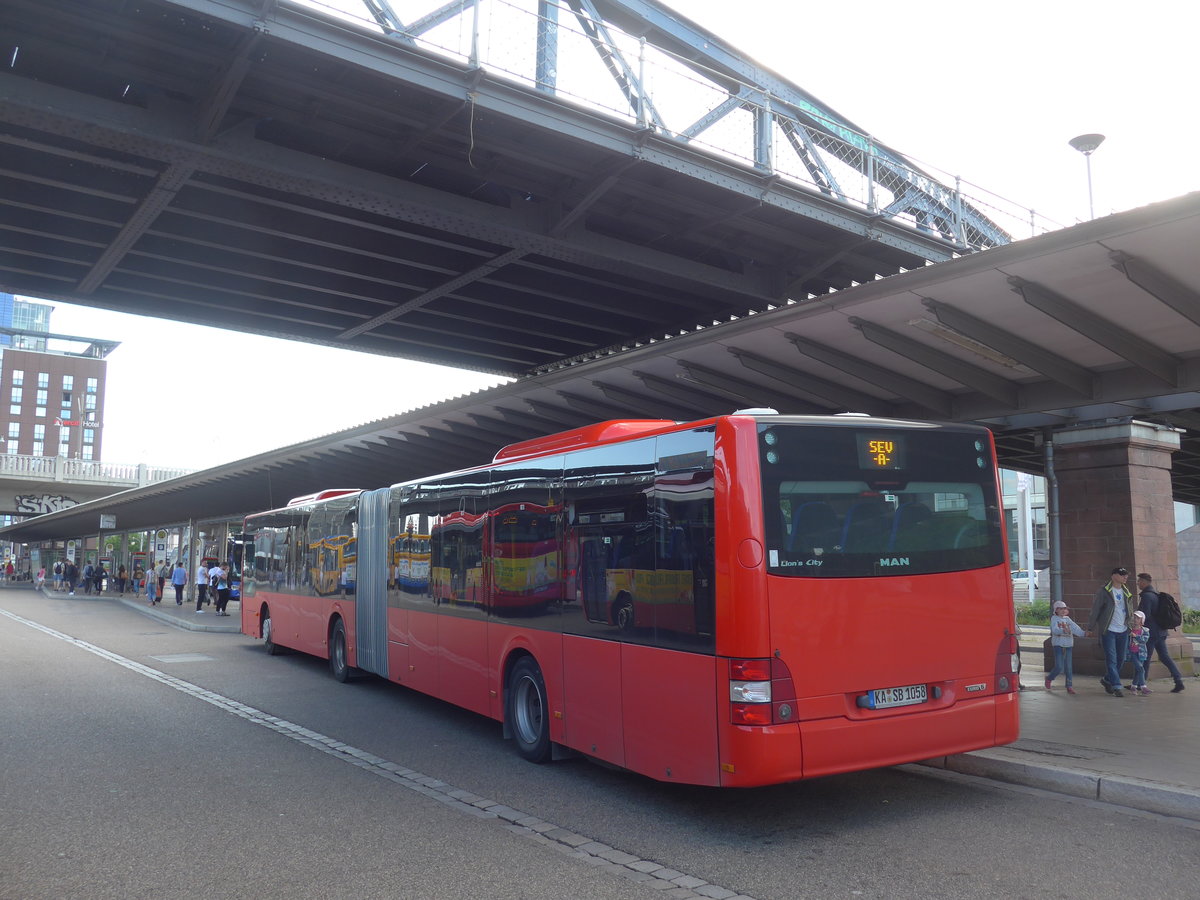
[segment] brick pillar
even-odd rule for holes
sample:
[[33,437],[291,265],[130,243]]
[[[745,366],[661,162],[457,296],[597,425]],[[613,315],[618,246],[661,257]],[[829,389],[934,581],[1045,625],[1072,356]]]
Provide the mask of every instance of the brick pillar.
[[[1130,572],[1128,587],[1136,593],[1136,573],[1143,571],[1153,574],[1155,587],[1179,596],[1178,563],[1171,478],[1171,454],[1180,447],[1179,434],[1174,430],[1129,420],[1058,431],[1053,435],[1060,513],[1059,521],[1063,597],[1076,621],[1085,629],[1096,589],[1107,581],[1114,566],[1125,566]],[[1073,664],[1076,674],[1103,674],[1103,660],[1095,639],[1077,639]],[[1191,643],[1175,631],[1167,645],[1183,671],[1192,672]],[[1162,677],[1167,673],[1160,662],[1151,667],[1150,677]]]

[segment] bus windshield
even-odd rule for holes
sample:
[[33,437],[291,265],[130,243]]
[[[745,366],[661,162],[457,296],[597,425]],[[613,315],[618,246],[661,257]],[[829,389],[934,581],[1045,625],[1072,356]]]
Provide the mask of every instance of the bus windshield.
[[760,448],[768,569],[773,574],[800,577],[867,577],[959,571],[999,565],[1003,559],[1000,514],[990,447],[978,434],[920,428],[832,426],[799,428],[781,423],[760,426]]

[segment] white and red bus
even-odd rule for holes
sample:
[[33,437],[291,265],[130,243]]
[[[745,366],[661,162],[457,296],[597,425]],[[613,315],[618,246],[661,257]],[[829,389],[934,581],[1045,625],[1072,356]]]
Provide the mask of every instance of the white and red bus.
[[[1018,738],[1017,646],[994,452],[989,432],[978,427],[849,416],[797,417],[756,410],[689,423],[654,420],[606,422],[505,447],[490,465],[363,492],[328,491],[246,519],[241,629],[276,652],[285,647],[326,658],[339,681],[362,670],[496,719],[524,757],[537,763],[571,750],[664,781],[717,786],[754,786],[896,764],[1007,743]],[[312,543],[329,534],[353,536],[357,549],[355,589],[322,596],[312,581],[306,555]],[[430,535],[430,577],[400,583],[392,571],[398,537]]]

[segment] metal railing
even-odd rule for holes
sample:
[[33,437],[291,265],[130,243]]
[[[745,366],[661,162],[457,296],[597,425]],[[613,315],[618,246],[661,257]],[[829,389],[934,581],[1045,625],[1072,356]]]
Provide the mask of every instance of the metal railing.
[[[603,19],[594,0],[465,0],[431,5],[433,12],[402,23],[385,1],[362,0],[354,11],[350,0],[294,0],[296,5],[319,10],[330,18],[354,21],[399,43],[424,49],[615,118],[660,136],[743,164],[760,173],[805,186],[846,205],[938,237],[967,252],[1058,229],[1064,226],[962,179],[914,162],[848,126],[832,110],[820,108],[807,94],[749,61],[715,47],[711,67],[703,59],[685,58],[625,32]],[[680,25],[680,40],[694,40],[697,34]],[[739,71],[759,76],[756,82],[739,77]]]
[[125,484],[131,487],[155,483],[188,474],[193,470],[152,466],[145,464],[120,464],[56,457],[31,456],[14,454],[0,454],[0,478],[9,478],[86,483]]

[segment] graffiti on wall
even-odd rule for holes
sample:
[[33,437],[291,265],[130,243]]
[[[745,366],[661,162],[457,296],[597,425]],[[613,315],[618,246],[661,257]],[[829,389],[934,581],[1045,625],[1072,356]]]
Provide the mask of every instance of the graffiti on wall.
[[43,494],[39,495],[15,495],[17,514],[38,515],[58,511],[78,505],[78,501],[63,495],[56,495]]

